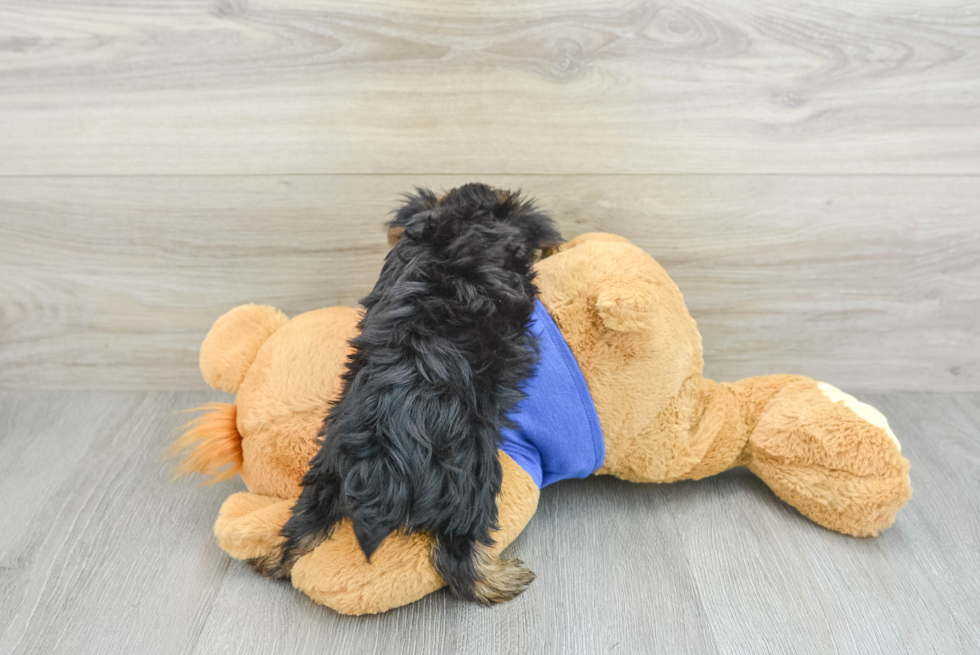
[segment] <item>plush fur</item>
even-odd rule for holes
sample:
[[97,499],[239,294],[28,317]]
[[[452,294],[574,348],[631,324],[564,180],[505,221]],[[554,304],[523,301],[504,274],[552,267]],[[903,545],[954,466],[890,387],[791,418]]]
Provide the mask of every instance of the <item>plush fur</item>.
[[374,290],[361,302],[365,310],[347,367],[341,399],[330,409],[320,435],[322,444],[303,480],[303,490],[284,529],[282,552],[253,562],[258,570],[271,577],[288,577],[295,561],[328,538],[341,520],[350,518],[360,547],[368,560],[387,536],[398,529],[429,532],[434,538],[433,564],[456,596],[487,604],[509,600],[524,589],[534,576],[516,560],[503,560],[491,555],[502,475],[497,453],[501,428],[522,397],[521,383],[532,374],[536,347],[528,328],[537,291],[531,268],[540,249],[556,246],[560,238],[550,219],[518,195],[473,183],[453,190],[440,200],[425,189],[410,197],[389,226],[395,241]]

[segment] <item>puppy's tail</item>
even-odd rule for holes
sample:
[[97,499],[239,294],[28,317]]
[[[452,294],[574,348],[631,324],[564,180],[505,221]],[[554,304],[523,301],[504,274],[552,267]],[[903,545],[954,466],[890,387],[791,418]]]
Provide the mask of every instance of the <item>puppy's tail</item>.
[[168,449],[167,455],[172,458],[180,456],[186,449],[191,448],[184,458],[176,467],[176,477],[195,472],[211,476],[207,484],[229,479],[241,472],[243,459],[242,448],[242,438],[237,429],[236,418],[236,405],[216,402],[207,404],[189,411],[204,411],[205,413],[183,426],[184,432]]

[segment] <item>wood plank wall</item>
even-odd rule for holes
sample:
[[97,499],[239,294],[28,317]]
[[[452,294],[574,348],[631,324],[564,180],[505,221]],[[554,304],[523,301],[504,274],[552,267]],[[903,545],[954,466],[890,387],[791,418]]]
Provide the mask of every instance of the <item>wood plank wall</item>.
[[563,0],[450,3],[420,0],[144,1],[0,0],[0,389],[203,389],[196,367],[196,349],[213,319],[238,302],[271,303],[292,314],[330,304],[352,304],[370,288],[386,248],[381,224],[401,193],[420,183],[439,189],[474,180],[523,187],[556,216],[566,236],[597,229],[624,234],[657,258],[679,284],[703,333],[708,374],[723,380],[771,372],[798,372],[853,389],[980,390],[980,6],[975,2],[685,0],[677,3]]

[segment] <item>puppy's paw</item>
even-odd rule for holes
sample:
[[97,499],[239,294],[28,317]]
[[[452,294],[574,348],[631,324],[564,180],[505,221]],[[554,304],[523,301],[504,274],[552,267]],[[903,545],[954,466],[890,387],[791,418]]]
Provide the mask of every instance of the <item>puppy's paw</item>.
[[479,567],[480,577],[473,583],[473,600],[487,606],[509,601],[524,592],[536,576],[532,571],[525,567],[523,561],[516,559],[506,559],[495,557],[486,557],[481,560]]
[[292,562],[285,559],[281,545],[276,545],[272,550],[261,556],[248,559],[247,562],[256,572],[267,578],[275,580],[289,580],[291,576]]

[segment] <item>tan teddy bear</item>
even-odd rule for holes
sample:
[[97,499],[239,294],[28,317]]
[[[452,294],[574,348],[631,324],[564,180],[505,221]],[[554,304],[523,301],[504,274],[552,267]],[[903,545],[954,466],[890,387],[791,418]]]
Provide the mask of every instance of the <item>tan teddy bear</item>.
[[[651,257],[619,236],[595,233],[580,236],[537,264],[539,297],[577,360],[598,416],[605,447],[604,462],[596,472],[636,482],[665,482],[706,477],[738,466],[748,467],[785,501],[820,525],[849,535],[872,536],[893,523],[896,513],[910,499],[909,463],[882,413],[831,386],[796,375],[770,375],[722,384],[703,378],[701,337],[676,285]],[[246,560],[267,554],[280,540],[279,533],[300,490],[300,479],[317,448],[315,439],[331,402],[339,392],[341,376],[359,312],[347,307],[322,308],[290,319],[272,307],[248,305],[233,309],[216,322],[202,345],[200,363],[205,380],[216,389],[237,393],[235,404],[214,403],[174,445],[174,452],[194,446],[179,468],[228,478],[240,473],[249,491],[231,495],[223,505],[214,529],[220,545],[230,556]],[[376,613],[414,601],[444,585],[430,562],[431,542],[426,534],[391,534],[367,563],[348,521],[329,539],[296,563],[292,583],[318,602],[346,614]],[[504,480],[500,498],[496,554],[516,538],[536,511],[540,491],[531,476],[507,454],[501,451]]]

